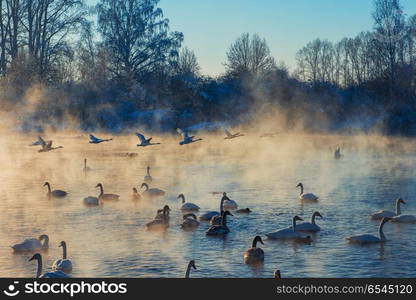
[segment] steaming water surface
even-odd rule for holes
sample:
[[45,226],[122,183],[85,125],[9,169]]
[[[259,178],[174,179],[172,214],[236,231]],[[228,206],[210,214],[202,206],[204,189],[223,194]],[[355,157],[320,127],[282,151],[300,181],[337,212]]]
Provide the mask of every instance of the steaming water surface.
[[[389,240],[385,245],[357,246],[348,244],[344,238],[354,234],[365,233],[378,234],[378,222],[370,220],[369,214],[381,209],[394,210],[394,199],[400,196],[408,203],[402,207],[404,213],[416,214],[415,148],[405,140],[380,146],[377,139],[363,138],[280,136],[272,138],[252,139],[247,136],[227,141],[219,137],[206,137],[203,141],[185,146],[179,146],[176,139],[160,136],[153,139],[161,141],[162,145],[143,148],[136,147],[137,141],[134,136],[116,137],[114,141],[95,145],[89,144],[84,136],[57,134],[52,137],[55,145],[63,145],[64,149],[39,154],[36,148],[27,146],[33,137],[5,137],[1,145],[0,202],[0,277],[31,277],[35,275],[36,264],[28,261],[30,254],[14,254],[9,246],[21,241],[45,233],[50,237],[50,250],[43,253],[46,270],[61,254],[60,241],[65,240],[68,245],[68,255],[74,265],[73,277],[183,277],[188,260],[194,259],[198,269],[191,272],[191,277],[272,277],[275,269],[280,268],[283,277],[416,277],[416,224],[385,224],[385,234]],[[178,227],[181,221],[180,202],[175,196],[183,192],[188,200],[202,207],[201,212],[219,209],[220,195],[212,195],[216,191],[227,191],[230,198],[236,200],[241,208],[250,207],[253,214],[229,217],[230,234],[224,238],[204,236],[209,224],[202,223],[196,231],[186,232]],[[312,244],[301,244],[264,240],[265,262],[262,266],[252,267],[243,264],[243,252],[250,247],[253,237],[290,226],[292,217],[297,214],[309,222],[312,213],[317,210],[324,216],[324,220],[316,219],[323,230],[314,236]],[[168,193],[158,201],[135,204],[131,198],[131,188],[141,184],[147,164],[151,166],[153,179],[151,186],[163,189]],[[164,233],[146,231],[144,225],[153,219],[156,210],[165,204],[171,207],[170,228]],[[82,202],[83,197],[99,194],[94,187],[99,182],[103,183],[106,192],[121,194],[120,201],[115,203],[105,202],[101,207],[85,207]],[[298,182],[303,182],[306,192],[314,192],[320,200],[318,204],[301,203],[298,197],[299,191],[295,187]],[[69,194],[65,199],[48,199],[43,184],[47,180],[53,188],[67,190]],[[341,143],[344,157],[338,161],[333,159],[333,149]],[[86,173],[82,171],[84,157],[88,158],[88,163],[92,170]],[[129,158],[125,153],[138,153]]]

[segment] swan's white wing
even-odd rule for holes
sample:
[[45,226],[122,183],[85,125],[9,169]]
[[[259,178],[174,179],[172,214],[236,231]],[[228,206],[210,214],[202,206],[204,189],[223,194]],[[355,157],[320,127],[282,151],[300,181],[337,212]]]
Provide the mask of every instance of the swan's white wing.
[[44,139],[40,136],[39,135],[38,140],[39,145],[41,145],[43,147],[47,145],[47,144]]
[[139,138],[142,143],[145,143],[146,141],[145,136],[141,134],[138,132],[136,132],[136,136]]
[[227,136],[228,137],[232,137],[232,134],[226,129],[225,128],[225,132]]
[[186,130],[183,130],[179,128],[177,128],[177,132],[182,135],[184,141],[185,140],[189,138],[188,133]]

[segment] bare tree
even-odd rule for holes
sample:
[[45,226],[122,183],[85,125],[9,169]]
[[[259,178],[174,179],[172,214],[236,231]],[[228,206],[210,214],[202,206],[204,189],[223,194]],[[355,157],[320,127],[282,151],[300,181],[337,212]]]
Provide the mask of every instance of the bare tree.
[[195,52],[185,47],[180,50],[175,66],[175,73],[180,75],[187,76],[198,76],[199,74],[200,69]]
[[245,33],[237,39],[230,47],[227,53],[227,61],[225,65],[228,72],[233,74],[250,73],[254,75],[258,75],[276,68],[274,57],[271,56],[270,51],[265,39],[261,39],[256,33],[251,38],[249,33]]

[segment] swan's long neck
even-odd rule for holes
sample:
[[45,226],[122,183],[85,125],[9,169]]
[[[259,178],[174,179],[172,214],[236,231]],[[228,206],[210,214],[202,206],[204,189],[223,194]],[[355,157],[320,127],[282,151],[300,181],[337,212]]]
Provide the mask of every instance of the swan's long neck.
[[63,259],[67,259],[67,246],[65,242],[63,244],[62,242],[63,255]]
[[226,216],[228,216],[224,213],[223,212],[222,217],[221,224],[225,226],[226,224]]
[[384,234],[383,230],[384,224],[387,222],[381,222],[380,226],[379,227],[379,232],[380,238],[383,242],[384,240],[385,242],[386,238]]
[[223,197],[220,202],[220,212],[221,214],[224,210],[223,209],[223,204],[226,199],[227,198]]
[[51,188],[49,183],[46,184],[46,185],[48,189],[48,192],[51,193]]
[[311,223],[315,225],[315,222],[316,214],[313,214],[312,216]]
[[396,205],[396,215],[400,215],[401,213],[401,208],[400,204],[401,204],[399,200],[397,200]]
[[296,220],[297,219],[293,218],[293,231],[296,231]]
[[101,185],[99,185],[100,191],[100,196],[104,194],[103,186]]
[[84,159],[84,169],[87,169],[87,161],[88,160]]
[[191,263],[189,263],[186,271],[185,278],[189,278],[190,277]]
[[183,205],[186,201],[185,200],[185,196],[184,195],[180,195],[180,198],[182,199],[182,203]]
[[301,188],[300,195],[302,195],[304,190],[303,185],[300,185],[300,190]]
[[42,259],[43,258],[39,257],[35,260],[37,260],[37,269],[36,278],[39,278],[41,276],[42,272]]
[[147,171],[147,176],[150,176],[150,168],[148,166]]
[[252,248],[256,248],[258,240],[256,237],[253,241],[252,246]]
[[145,191],[149,190],[149,186],[147,184],[143,184],[144,188],[145,186]]

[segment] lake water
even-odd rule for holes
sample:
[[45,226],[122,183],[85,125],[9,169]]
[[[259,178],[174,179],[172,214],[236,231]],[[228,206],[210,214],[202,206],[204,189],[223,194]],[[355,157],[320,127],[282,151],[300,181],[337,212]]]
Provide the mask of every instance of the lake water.
[[[416,277],[416,225],[387,223],[384,230],[388,241],[381,245],[363,246],[351,245],[344,239],[350,235],[364,233],[378,234],[378,222],[370,220],[369,214],[381,209],[394,210],[395,198],[401,197],[408,203],[402,207],[403,213],[416,214],[416,148],[412,141],[377,137],[361,137],[282,135],[270,138],[259,138],[250,135],[232,140],[225,140],[219,136],[202,136],[205,140],[189,145],[179,147],[177,137],[155,136],[154,141],[161,141],[161,145],[142,148],[134,146],[139,142],[134,135],[116,137],[113,141],[96,145],[89,144],[85,135],[60,133],[46,136],[65,148],[45,153],[38,153],[37,148],[27,146],[36,136],[4,135],[1,143],[0,202],[0,277],[34,277],[37,264],[28,261],[30,254],[13,254],[10,245],[46,233],[50,238],[50,250],[43,253],[45,270],[61,255],[60,240],[66,240],[68,247],[68,256],[74,264],[73,277],[183,277],[188,261],[194,259],[198,269],[191,272],[191,277],[272,277],[275,269],[280,269],[283,277]],[[224,238],[208,237],[204,234],[209,225],[203,222],[196,231],[186,232],[179,227],[181,220],[180,201],[175,198],[183,192],[187,200],[201,206],[201,212],[219,209],[220,195],[211,193],[223,191],[238,202],[240,208],[248,207],[254,211],[249,215],[236,215],[228,218],[231,232]],[[309,221],[313,211],[319,211],[325,219],[316,219],[322,230],[312,236],[314,242],[306,244],[266,240],[265,234],[291,225],[292,216],[298,215]],[[157,201],[144,201],[135,204],[131,198],[132,187],[141,185],[147,164],[151,166],[153,181],[150,186],[166,190],[166,195]],[[254,268],[243,263],[243,254],[257,234],[264,237],[265,263]],[[145,229],[145,225],[165,203],[172,209],[169,229],[165,232],[150,232]],[[85,196],[98,194],[95,184],[102,183],[106,192],[120,194],[120,201],[113,203],[106,202],[100,207],[85,207],[82,200]],[[301,181],[307,191],[319,196],[319,203],[302,203],[298,198],[299,190],[294,187]],[[49,181],[54,189],[64,189],[70,194],[64,199],[47,199],[44,181]],[[335,161],[332,152],[340,144],[344,158]],[[83,173],[83,158],[87,158],[91,171]]]

